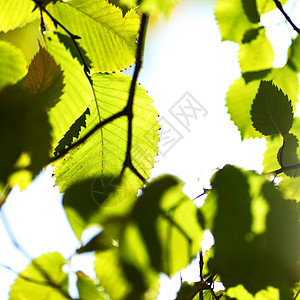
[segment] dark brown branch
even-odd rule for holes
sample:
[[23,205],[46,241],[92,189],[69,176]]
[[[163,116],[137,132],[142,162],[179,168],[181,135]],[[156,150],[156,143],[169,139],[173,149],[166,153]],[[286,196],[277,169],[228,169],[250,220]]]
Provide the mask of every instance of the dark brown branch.
[[300,30],[293,22],[284,10],[280,1],[278,0],[274,0],[274,2],[277,7],[284,16],[287,21],[293,28],[298,34],[300,34]]
[[146,181],[144,177],[139,173],[133,165],[131,157],[132,141],[132,131],[133,111],[133,107],[136,85],[139,73],[142,66],[144,49],[145,39],[149,15],[143,13],[140,28],[137,48],[136,57],[136,62],[133,77],[131,83],[128,100],[127,104],[125,109],[128,120],[128,126],[127,147],[125,159],[121,173],[122,175],[127,167],[132,170],[135,174],[142,182]]
[[291,170],[299,169],[300,167],[300,163],[297,164],[289,166],[282,167],[279,169],[272,172],[269,172],[269,174],[275,174],[275,178],[278,174]]

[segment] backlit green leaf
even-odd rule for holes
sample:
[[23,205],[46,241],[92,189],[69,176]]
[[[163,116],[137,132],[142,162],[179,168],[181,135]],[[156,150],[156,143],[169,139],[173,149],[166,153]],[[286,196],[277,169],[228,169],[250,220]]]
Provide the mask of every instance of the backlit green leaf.
[[279,290],[275,288],[269,286],[266,290],[262,290],[258,292],[255,296],[252,295],[241,285],[238,286],[233,288],[228,289],[227,293],[226,291],[226,296],[228,296],[234,299],[241,300],[280,300]]
[[252,23],[247,16],[244,10],[242,0],[219,0],[215,7],[215,14],[216,18],[219,28],[221,35],[223,41],[227,40],[239,43],[241,42],[245,33],[251,29],[257,28],[257,25]]
[[33,1],[29,0],[12,0],[8,1],[4,0],[0,0],[0,9],[1,13],[0,20],[0,31],[6,32],[13,29],[24,25],[29,22],[33,20],[38,16],[37,12],[32,12],[35,5]]
[[27,71],[25,58],[20,50],[15,47],[11,44],[0,39],[0,66],[1,70],[0,75],[0,90],[5,86],[10,84],[14,84],[24,77]]
[[64,258],[58,253],[47,253],[33,260],[32,263],[27,266],[26,270],[22,271],[11,288],[9,300],[47,300],[52,299],[63,300],[70,299],[68,291],[68,275],[62,271],[62,266],[66,263]]
[[61,96],[63,93],[63,74],[60,67],[57,65],[52,57],[45,48],[41,47],[39,51],[31,62],[30,67],[29,65],[28,73],[25,78],[22,87],[26,89],[33,95],[48,109],[54,106],[59,101]]
[[287,134],[292,126],[293,120],[293,109],[290,101],[286,95],[269,81],[261,81],[259,89],[257,94],[253,102],[251,110],[251,118],[255,129],[265,135],[279,134],[283,135]]
[[130,7],[137,6],[139,6],[139,8],[142,12],[149,13],[153,12],[156,13],[162,13],[167,14],[174,5],[179,3],[181,1],[179,0],[140,0],[142,1],[136,0],[120,0],[120,4],[125,4]]
[[247,43],[243,43],[240,45],[239,56],[239,61],[242,74],[243,73],[256,71],[268,69],[272,68],[272,66],[274,59],[274,52],[271,44],[267,36],[264,28],[259,30],[258,35],[255,39]]
[[[280,292],[286,293],[298,279],[299,273],[299,239],[300,229],[298,224],[300,215],[300,205],[294,201],[283,199],[281,194],[272,183],[265,181],[264,177],[251,172],[242,171],[230,166],[226,166],[213,177],[212,187],[217,199],[217,210],[212,231],[215,239],[215,255],[208,263],[209,269],[213,272],[220,274],[221,280],[227,288],[242,284],[253,295],[260,290],[271,286],[280,287]],[[258,203],[263,201],[267,208],[262,216]],[[264,226],[259,230],[255,222],[263,222]]]
[[77,42],[86,50],[92,62],[92,66],[98,71],[105,72],[117,71],[131,65],[135,60],[136,40],[139,28],[139,17],[132,9],[123,17],[121,9],[118,8],[104,0],[89,0],[87,1],[73,0],[68,2],[56,3],[53,7],[53,16],[63,23],[65,27],[73,33],[81,37]]
[[83,68],[77,60],[73,58],[71,54],[59,40],[55,34],[51,33],[46,33],[46,43],[47,49],[62,70],[64,75],[64,92],[59,102],[50,110],[49,115],[50,121],[53,127],[53,146],[56,147],[58,143],[63,137],[73,124],[85,111],[93,98],[92,91],[88,80],[84,74]]
[[[123,116],[104,126],[104,128],[97,131],[92,138],[88,139],[85,143],[74,149],[62,159],[55,163],[56,167],[55,172],[56,182],[63,192],[69,186],[77,181],[104,175],[105,176],[119,177],[125,160],[127,146],[128,130],[127,118]],[[137,86],[135,94],[133,110],[134,115],[133,122],[131,155],[133,164],[137,170],[145,179],[149,179],[150,171],[154,162],[154,158],[157,154],[158,130],[158,124],[156,119],[157,113],[151,104],[152,100],[147,96],[145,90]],[[129,77],[119,74],[113,74],[109,75],[101,74],[93,74],[92,78],[94,85],[101,120],[104,120],[116,113],[120,112],[127,104],[129,89],[131,81]],[[126,168],[121,185],[126,184],[120,189],[136,194],[138,189],[142,187],[142,182],[132,171]],[[100,122],[95,102],[93,101],[90,108],[91,115],[87,120],[87,128],[81,131],[80,136],[84,136],[87,132]]]
[[260,20],[260,16],[258,13],[257,9],[257,5],[256,0],[242,0],[242,2],[243,8],[249,20],[253,23],[258,23]]
[[49,158],[49,154],[51,147],[51,129],[48,118],[43,106],[34,99],[33,96],[18,86],[9,86],[0,91],[0,133],[1,137],[0,156],[6,158],[1,160],[0,173],[0,181],[4,186],[8,181],[11,186],[17,184],[24,188],[30,183],[31,178],[38,174],[41,169],[46,165]]
[[288,51],[288,56],[287,65],[296,72],[299,73],[300,71],[300,61],[299,57],[300,49],[300,36],[298,35],[296,39],[292,41],[292,43]]

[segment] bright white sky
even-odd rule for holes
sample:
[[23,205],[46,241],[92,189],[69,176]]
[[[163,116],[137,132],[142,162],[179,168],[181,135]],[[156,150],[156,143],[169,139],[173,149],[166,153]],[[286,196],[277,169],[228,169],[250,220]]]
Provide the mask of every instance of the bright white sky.
[[[262,163],[265,141],[256,139],[241,142],[239,134],[226,112],[225,95],[229,85],[240,76],[237,56],[238,46],[232,43],[220,41],[220,36],[213,14],[213,1],[187,0],[174,10],[168,22],[163,21],[149,29],[147,37],[144,64],[139,81],[152,98],[161,118],[162,132],[170,124],[182,137],[164,156],[160,155],[152,173],[152,178],[164,173],[175,174],[186,183],[185,192],[192,198],[203,192],[202,187],[208,187],[210,175],[219,167],[229,163],[253,170],[262,171]],[[17,189],[13,190],[4,208],[19,243],[34,257],[44,253],[57,251],[68,257],[75,252],[78,243],[72,232],[61,207],[61,196],[57,187],[53,187],[54,181],[51,168],[47,168],[23,194]],[[208,111],[204,118],[199,111],[198,119],[190,119],[190,125],[187,130],[172,115],[169,110],[188,91],[193,98]],[[290,41],[291,31],[284,23],[281,14],[274,12],[271,19],[274,26],[268,28],[271,40],[276,49],[276,66],[282,65],[285,60],[287,47]],[[18,271],[24,270],[28,261],[14,248],[0,223],[0,262]],[[174,299],[180,280],[179,273],[171,283],[165,276],[160,281],[168,287],[161,291],[160,300]],[[15,277],[11,272],[0,267],[0,299],[7,299],[9,288]],[[198,264],[194,263],[188,271],[181,273],[184,281],[198,280]],[[91,257],[80,261],[76,257],[72,263],[72,269],[91,263]],[[293,16],[297,15],[293,4],[298,1],[292,1],[286,9],[287,13],[293,9]],[[92,276],[93,272],[85,267],[84,271]],[[169,148],[161,144],[162,153]]]

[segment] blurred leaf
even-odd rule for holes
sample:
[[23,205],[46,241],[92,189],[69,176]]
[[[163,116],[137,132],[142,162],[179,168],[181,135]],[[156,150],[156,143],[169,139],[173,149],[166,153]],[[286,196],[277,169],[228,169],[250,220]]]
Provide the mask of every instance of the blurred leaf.
[[0,40],[0,66],[1,70],[0,75],[0,91],[4,87],[10,84],[15,84],[24,77],[27,71],[26,62],[23,55],[21,51],[8,42]]
[[38,16],[37,12],[32,12],[35,5],[33,1],[29,0],[12,0],[8,1],[4,0],[0,0],[0,31],[6,32],[15,28],[20,27],[33,20]]
[[63,92],[63,73],[59,65],[58,66],[52,57],[46,49],[40,46],[40,50],[35,56],[30,65],[26,76],[22,85],[24,89],[26,89],[33,95],[48,109],[54,107],[59,100]]
[[[227,289],[242,284],[253,295],[259,291],[270,286],[280,287],[280,293],[286,294],[298,279],[299,275],[300,242],[298,238],[300,234],[299,222],[300,212],[300,205],[294,201],[283,199],[281,194],[272,183],[265,181],[264,177],[251,172],[246,172],[227,165],[212,178],[212,185],[217,201],[217,210],[212,231],[215,239],[215,256],[207,263],[211,272],[220,274],[221,280]],[[264,201],[269,208],[260,217],[261,211],[257,205],[258,201]],[[257,218],[265,224],[265,230],[256,231],[254,226]]]
[[93,98],[92,90],[88,80],[84,74],[83,69],[79,62],[73,58],[71,54],[59,40],[55,34],[48,32],[45,35],[47,48],[48,52],[52,55],[55,61],[60,67],[64,75],[64,92],[59,102],[50,110],[49,115],[50,121],[53,127],[53,146],[56,147],[58,143],[63,137],[73,124],[85,111]]
[[107,250],[114,247],[113,243],[113,239],[107,234],[105,230],[103,230],[89,241],[88,243],[77,250],[77,253],[82,253],[94,251],[102,251]]
[[292,43],[288,50],[288,56],[287,65],[293,70],[298,73],[300,72],[300,61],[299,57],[300,51],[300,36],[298,35],[296,39],[292,41]]
[[99,290],[93,280],[87,276],[82,272],[78,271],[77,273],[76,271],[77,277],[77,286],[80,298],[80,300],[104,300],[108,298],[106,297],[105,297],[104,293]]
[[269,81],[261,81],[259,89],[257,94],[253,102],[251,110],[251,118],[255,129],[265,135],[270,135],[279,133],[283,135],[287,134],[291,128],[293,123],[293,109],[290,101],[286,95]]
[[298,202],[300,202],[300,177],[293,178],[293,177],[284,176],[280,175],[283,177],[279,184],[279,188],[283,193],[285,197],[285,198],[294,199]]
[[252,71],[243,73],[242,76],[244,79],[246,84],[247,84],[252,81],[262,79],[266,77],[272,70],[273,69],[265,69],[267,70],[256,71]]
[[76,0],[66,2],[59,2],[54,5],[50,12],[70,31],[81,37],[77,42],[86,50],[92,62],[92,65],[97,71],[106,72],[121,70],[135,62],[136,40],[139,28],[139,16],[132,10],[127,13],[123,19],[122,10],[110,4],[104,0],[90,0],[86,1]]
[[257,71],[268,69],[272,68],[272,66],[274,59],[274,53],[273,48],[267,36],[264,28],[260,28],[257,37],[249,42],[241,44],[239,52],[239,62],[242,74],[243,73]]
[[[283,167],[297,164],[299,163],[299,159],[297,155],[297,150],[299,145],[298,140],[296,136],[292,134],[288,134],[283,137],[284,141],[284,143],[282,147],[278,150],[277,159],[282,168]],[[286,175],[294,177],[300,175],[299,170],[295,169],[296,170],[292,170],[285,172]]]
[[[58,160],[55,164],[56,168],[55,170],[56,184],[60,186],[62,193],[72,184],[78,181],[99,176],[108,176],[119,177],[124,164],[127,147],[128,131],[128,124],[127,117],[124,116],[111,122],[101,129],[96,132],[92,137],[75,149],[73,149],[62,159]],[[156,119],[157,113],[152,105],[152,99],[146,95],[146,91],[139,86],[136,88],[133,108],[132,139],[131,156],[133,165],[144,178],[148,179],[150,175],[150,170],[153,166],[154,162],[154,158],[157,154],[158,130],[159,126]],[[129,90],[131,83],[130,77],[119,74],[107,75],[106,74],[93,74],[92,78],[95,90],[98,108],[100,112],[101,120],[104,120],[119,112],[127,105]],[[143,186],[142,182],[128,167],[123,174],[121,186],[118,190],[119,195],[119,199],[111,200],[115,202],[111,206],[115,206],[117,202],[121,202],[122,194],[127,195],[131,194],[136,195],[139,188]],[[99,123],[99,118],[95,101],[93,101],[90,107],[90,116],[86,122],[86,129],[79,132],[81,137]]]
[[252,23],[256,23],[260,22],[260,16],[258,13],[257,9],[257,5],[256,0],[242,0],[242,2],[243,8],[248,18]]
[[242,285],[238,285],[237,287],[231,288],[227,290],[226,295],[232,298],[239,300],[280,300],[279,290],[275,288],[269,286],[266,290],[262,290],[258,292],[255,296],[251,295]]
[[58,155],[59,154],[66,148],[70,147],[73,142],[73,140],[78,138],[81,130],[83,128],[81,127],[86,128],[86,118],[90,115],[90,111],[88,107],[84,112],[74,123],[70,128],[65,134],[63,138],[59,141],[58,145],[55,149],[54,151],[54,155]]
[[[193,300],[198,293],[202,290],[202,291],[209,288],[209,286],[203,281],[204,282],[200,281],[198,282],[194,282],[190,284],[187,282],[183,282],[182,281],[181,286],[177,294],[176,300]],[[206,298],[209,299],[211,298]]]
[[245,33],[252,29],[256,29],[257,25],[251,22],[246,14],[243,6],[244,0],[219,0],[215,7],[215,15],[219,28],[223,42],[227,40],[239,43],[241,42]]
[[55,252],[56,253],[47,253],[33,260],[31,264],[29,264],[25,270],[21,272],[11,287],[11,290],[9,294],[11,300],[46,300],[53,299],[60,300],[71,299],[68,292],[68,275],[62,271],[62,266],[66,263],[64,258],[60,254]]
[[257,38],[259,34],[259,31],[265,27],[258,27],[256,28],[250,29],[247,31],[245,33],[242,40],[242,44],[250,43],[251,42]]
[[[273,0],[257,0],[257,7],[259,14],[264,14],[277,8]],[[280,1],[282,5],[288,1],[289,0],[280,0]]]
[[79,181],[66,190],[63,199],[63,205],[69,221],[77,238],[80,239],[82,233],[85,228],[94,224],[98,224],[98,219],[102,206],[105,206],[109,198],[114,192],[119,184],[119,179],[112,177],[97,177]]
[[138,6],[140,10],[144,13],[164,13],[166,16],[172,7],[180,2],[180,0],[121,0],[119,1],[122,5],[126,5],[129,7]]
[[48,121],[48,117],[42,105],[35,100],[28,92],[17,86],[9,86],[0,91],[0,131],[1,139],[0,154],[2,158],[0,169],[0,181],[5,185],[8,180],[10,186],[17,184],[24,188],[29,184],[32,177],[38,174],[41,169],[47,164],[51,147],[51,128]]
[[[164,176],[156,179],[149,183],[143,193],[138,199],[132,211],[132,217],[140,234],[135,237],[143,240],[148,255],[152,266],[158,272],[163,272],[170,276],[183,268],[196,256],[202,236],[202,231],[197,221],[197,209],[193,202],[186,197],[182,192],[182,183],[177,179],[171,176]],[[139,248],[131,249],[131,246],[126,253],[132,262],[139,254]],[[126,246],[129,246],[132,240],[129,234],[126,240]]]

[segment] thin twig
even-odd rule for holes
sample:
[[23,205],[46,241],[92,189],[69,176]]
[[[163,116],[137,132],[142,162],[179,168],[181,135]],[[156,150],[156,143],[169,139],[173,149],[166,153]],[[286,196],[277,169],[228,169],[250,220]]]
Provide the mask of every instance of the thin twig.
[[284,16],[287,21],[293,28],[298,34],[300,34],[300,30],[293,22],[284,10],[280,1],[278,0],[274,0],[274,2],[277,7]]
[[299,169],[300,167],[300,163],[294,165],[281,167],[281,168],[272,172],[267,173],[269,174],[275,174],[275,177],[281,173],[291,170]]
[[145,40],[146,33],[148,21],[149,19],[149,15],[143,13],[140,28],[137,48],[136,57],[136,62],[133,77],[131,83],[128,100],[127,104],[125,109],[128,121],[128,126],[127,147],[125,159],[121,173],[122,175],[127,167],[132,170],[135,174],[142,182],[146,181],[144,177],[139,173],[133,165],[131,157],[132,141],[132,131],[133,111],[133,107],[136,85],[139,73],[142,66]]

